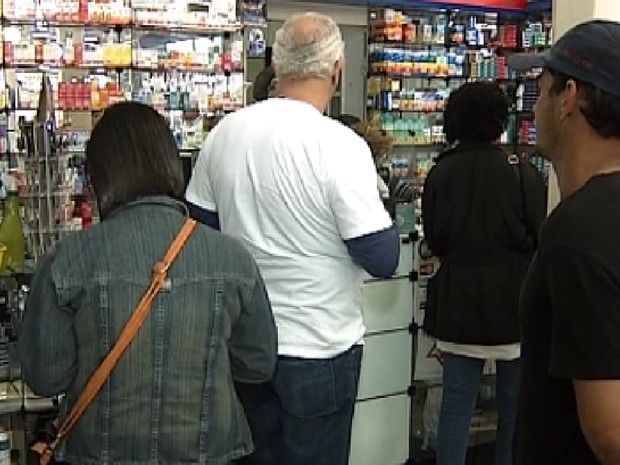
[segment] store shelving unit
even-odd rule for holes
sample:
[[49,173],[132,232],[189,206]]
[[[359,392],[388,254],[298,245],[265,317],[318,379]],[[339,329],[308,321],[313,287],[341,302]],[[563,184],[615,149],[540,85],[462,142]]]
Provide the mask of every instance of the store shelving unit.
[[[413,8],[403,11],[386,8],[370,8],[369,13],[369,26],[367,100],[367,116],[393,136],[396,148],[393,163],[404,164],[409,168],[404,176],[413,182],[415,173],[424,175],[435,156],[445,148],[443,132],[443,111],[450,93],[465,82],[483,80],[496,82],[501,85],[512,100],[507,130],[502,139],[503,146],[508,151],[522,155],[535,151],[535,134],[532,109],[537,93],[534,82],[526,80],[507,69],[507,57],[512,53],[525,50],[544,50],[552,41],[550,13],[538,11],[530,14],[513,12],[491,13],[472,10]],[[545,174],[549,167],[538,158],[534,158],[537,165]]]
[[[243,26],[241,19],[245,16],[246,2],[223,0],[209,3],[208,9],[201,2],[132,0],[2,0],[1,45],[2,68],[0,80],[0,179],[10,172],[22,183],[20,190],[26,207],[24,220],[30,255],[35,259],[63,235],[89,224],[80,215],[81,202],[93,203],[88,194],[88,182],[84,172],[84,148],[89,133],[100,114],[110,104],[124,100],[138,101],[153,106],[168,119],[182,157],[193,162],[206,133],[207,121],[243,107],[245,92]],[[37,162],[20,147],[24,124],[34,119],[38,105],[42,79],[49,79],[51,100],[50,108],[55,132],[86,134],[68,151],[67,146],[53,145],[50,153]],[[42,206],[32,199],[46,197],[51,209],[45,225],[35,224]],[[42,182],[40,174],[47,170],[53,174],[51,182]],[[253,14],[254,25],[265,19]]]
[[[506,55],[520,48],[519,32],[520,23],[509,15],[506,20],[496,14],[465,14],[456,10],[409,10],[405,12],[380,8],[370,11],[368,106],[369,117],[379,121],[383,129],[394,134],[396,140],[405,145],[416,145],[441,142],[442,124],[441,114],[450,92],[466,81],[477,80],[494,80],[510,86],[516,76],[512,75],[507,68]],[[410,102],[409,109],[429,111],[435,115],[410,117],[406,116],[394,117],[391,110],[401,110],[402,101]],[[413,132],[415,136],[411,138],[406,135]]]
[[[434,341],[422,331],[429,266],[419,255],[421,197],[425,179],[439,153],[445,149],[443,130],[443,112],[450,93],[467,81],[496,81],[511,99],[508,128],[502,139],[502,146],[508,153],[531,154],[535,149],[533,105],[537,94],[530,81],[511,72],[507,66],[507,58],[516,51],[545,49],[552,40],[550,13],[529,13],[512,11],[436,8],[429,6],[408,7],[401,2],[401,12],[381,7],[369,8],[367,104],[367,118],[374,121],[394,138],[394,152],[386,167],[398,181],[411,184],[413,192],[413,216],[417,224],[410,237],[412,247],[400,261],[410,270],[408,280],[366,284],[364,297],[367,306],[373,308],[380,299],[394,303],[388,307],[402,312],[401,316],[409,321],[407,336],[397,340],[395,335],[402,335],[403,321],[374,328],[372,315],[364,315],[371,323],[367,337],[370,362],[387,346],[393,364],[399,364],[401,372],[409,376],[407,386],[396,375],[390,379],[401,384],[380,388],[382,398],[362,399],[357,408],[364,416],[367,411],[391,410],[391,405],[400,402],[400,409],[411,407],[408,419],[393,413],[381,427],[392,437],[411,438],[407,464],[428,458],[425,449],[433,449],[436,411],[441,394],[442,369],[433,349]],[[354,428],[354,445],[361,449],[357,456],[360,464],[378,463],[371,451],[361,445],[366,434],[376,434],[394,455],[389,457],[390,464],[402,460],[402,451],[394,446],[362,418]],[[481,423],[472,429],[471,445],[493,440],[493,416],[481,411]],[[488,366],[483,391],[485,397],[492,398],[493,366]],[[363,370],[370,379],[383,372],[380,367],[368,366]],[[410,360],[403,360],[402,354],[410,354]],[[401,212],[412,205],[402,204]]]

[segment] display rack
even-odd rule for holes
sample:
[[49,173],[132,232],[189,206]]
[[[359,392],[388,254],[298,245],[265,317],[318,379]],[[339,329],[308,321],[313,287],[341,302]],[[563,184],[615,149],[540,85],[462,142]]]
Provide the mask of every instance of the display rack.
[[[245,103],[245,57],[243,33],[244,21],[251,22],[253,27],[265,25],[265,2],[224,0],[3,0],[0,29],[2,41],[0,49],[3,68],[0,78],[0,180],[10,174],[17,179],[24,206],[24,228],[30,256],[34,259],[46,252],[56,240],[69,232],[87,227],[92,223],[94,209],[84,165],[85,145],[94,124],[104,109],[115,102],[130,100],[151,105],[168,119],[181,156],[193,160],[213,119],[243,107]],[[28,152],[26,133],[32,129],[44,78],[49,84],[49,108],[54,134],[50,151],[38,157]]]
[[[377,120],[385,131],[392,133],[397,145],[414,146],[443,143],[443,122],[442,113],[449,94],[465,82],[475,80],[492,80],[498,82],[512,94],[517,86],[516,75],[507,69],[507,56],[516,51],[547,46],[550,40],[550,23],[543,21],[524,21],[521,17],[484,13],[464,13],[457,10],[410,10],[406,12],[385,8],[377,8],[369,11],[369,75],[367,89],[369,118]],[[519,119],[525,115],[513,108],[511,123],[503,141],[506,145],[514,143]]]
[[[367,104],[367,117],[392,136],[395,142],[394,153],[384,168],[389,171],[392,185],[409,185],[408,192],[412,192],[416,221],[421,219],[421,199],[425,180],[439,153],[446,148],[443,124],[443,112],[451,92],[469,81],[493,81],[498,83],[509,97],[510,103],[507,129],[500,141],[506,152],[530,157],[544,173],[548,165],[535,155],[536,139],[533,108],[538,92],[536,81],[509,71],[507,64],[509,56],[516,52],[546,49],[553,42],[550,12],[495,12],[442,8],[408,8],[404,6],[402,10],[378,7],[369,9]],[[416,244],[414,269],[418,279],[413,283],[415,299],[412,328],[413,348],[411,436],[410,461],[427,459],[426,449],[433,449],[437,423],[437,411],[441,395],[442,366],[434,355],[434,340],[422,331],[428,270]],[[493,440],[496,419],[486,403],[481,410],[480,423],[472,428],[471,445]],[[484,398],[492,398],[493,366],[485,368]],[[418,221],[417,230],[422,239],[422,228]]]
[[537,12],[529,14],[512,12],[494,13],[433,8],[400,10],[385,8],[370,8],[369,12],[367,104],[367,117],[393,136],[396,150],[388,166],[394,176],[414,185],[418,217],[420,217],[420,198],[425,178],[437,155],[444,149],[443,112],[450,93],[465,82],[479,80],[498,82],[510,98],[511,103],[507,128],[501,139],[502,146],[510,152],[529,157],[546,176],[549,167],[542,158],[535,156],[535,132],[533,108],[538,92],[535,80],[525,79],[508,69],[507,58],[517,51],[545,50],[553,41],[550,12]]

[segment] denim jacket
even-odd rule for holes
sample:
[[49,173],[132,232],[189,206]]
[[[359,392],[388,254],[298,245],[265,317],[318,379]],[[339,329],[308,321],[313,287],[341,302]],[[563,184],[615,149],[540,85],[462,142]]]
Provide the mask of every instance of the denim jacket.
[[[272,379],[277,353],[276,329],[264,285],[254,261],[241,244],[200,224],[170,270],[168,283],[155,301],[151,315],[94,402],[58,452],[58,458],[74,464],[224,464],[252,452],[251,434],[232,382],[259,383]],[[66,415],[90,376],[113,344],[150,282],[153,265],[161,258],[186,219],[187,212],[183,203],[164,197],[150,197],[128,204],[89,231],[78,233],[59,242],[53,253],[41,262],[34,278],[19,343],[25,381],[37,395],[48,396],[66,392],[66,400],[61,407],[61,416]]]

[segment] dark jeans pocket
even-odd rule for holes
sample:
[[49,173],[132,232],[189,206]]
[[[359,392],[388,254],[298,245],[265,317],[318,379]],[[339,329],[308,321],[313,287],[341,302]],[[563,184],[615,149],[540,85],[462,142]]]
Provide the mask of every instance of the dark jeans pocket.
[[280,399],[282,407],[286,413],[294,416],[309,418],[332,414],[338,411],[340,407],[337,397],[333,360],[318,360],[314,359],[308,360],[293,358],[281,357],[278,361],[273,382],[274,389]]

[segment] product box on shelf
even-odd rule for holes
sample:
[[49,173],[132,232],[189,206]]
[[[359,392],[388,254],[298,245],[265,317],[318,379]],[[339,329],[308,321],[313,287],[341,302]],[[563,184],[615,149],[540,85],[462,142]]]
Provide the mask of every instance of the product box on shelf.
[[39,17],[51,22],[66,23],[100,24],[107,25],[126,25],[130,24],[132,16],[132,11],[125,0],[42,0],[39,7],[39,14],[34,13]]
[[37,4],[36,0],[3,0],[3,13],[4,17],[14,19],[31,19],[35,17],[35,15]]
[[107,33],[103,30],[98,31],[98,38],[83,43],[82,41],[74,42],[72,33],[67,33],[63,44],[60,40],[60,35],[55,35],[45,39],[40,39],[28,34],[23,34],[18,25],[5,28],[3,49],[5,58],[5,64],[9,66],[21,65],[30,66],[44,65],[54,67],[106,67],[111,68],[130,67],[132,63],[131,42],[127,41],[116,42],[115,37],[116,33],[112,31]]
[[369,51],[370,69],[371,73],[399,76],[438,77],[459,76],[465,75],[465,66],[466,54],[462,49],[447,50],[443,48],[439,49],[414,49],[386,46],[379,44],[371,44]]
[[438,15],[434,17],[426,15],[409,15],[399,10],[394,10],[389,8],[369,9],[370,36],[372,41],[383,42],[390,42],[410,44],[441,45],[445,43],[446,37],[447,17]]
[[[377,120],[383,129],[394,137],[395,145],[444,145],[442,112],[450,92],[467,81],[485,80],[498,82],[511,97],[518,93],[517,110],[529,110],[532,104],[529,89],[517,86],[517,74],[507,68],[507,57],[521,46],[525,48],[538,47],[547,44],[552,36],[551,22],[545,19],[526,22],[512,15],[485,11],[481,5],[480,11],[430,6],[426,8],[397,9],[393,8],[369,8],[369,29],[367,97],[368,117]],[[530,116],[522,114],[511,115],[510,129],[502,138],[506,144],[524,143],[531,144],[536,135]]]
[[244,25],[252,24],[250,25],[265,25],[267,21],[267,0],[242,0],[239,5],[241,10],[239,15]]
[[226,27],[239,28],[240,24],[237,19],[237,0],[209,0],[207,7],[196,0],[185,3],[179,2],[150,2],[134,1],[132,5],[135,25],[158,26],[174,28],[208,28]]

